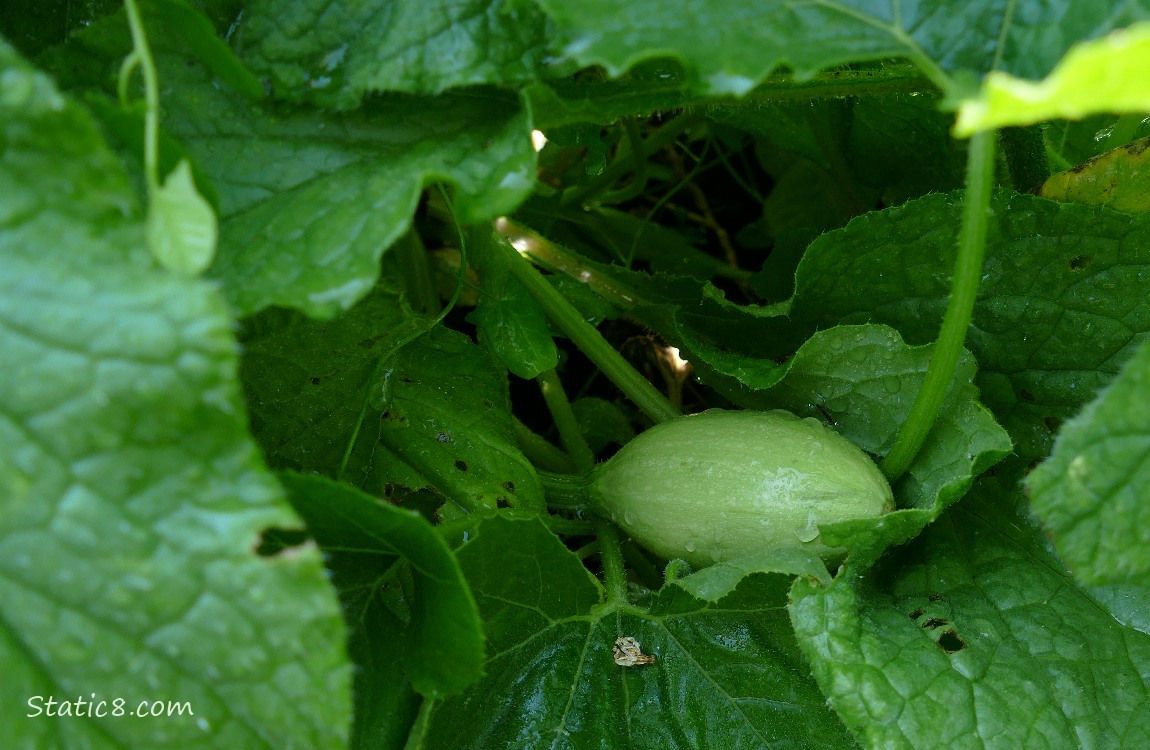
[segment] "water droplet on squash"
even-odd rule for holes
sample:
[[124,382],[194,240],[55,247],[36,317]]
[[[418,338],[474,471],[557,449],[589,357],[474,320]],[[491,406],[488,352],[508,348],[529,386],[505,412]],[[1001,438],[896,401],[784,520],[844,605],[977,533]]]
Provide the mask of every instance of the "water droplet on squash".
[[803,543],[811,542],[819,536],[819,530],[813,512],[809,512],[807,522],[805,527],[796,531],[796,537]]
[[819,535],[818,527],[806,527],[796,532],[796,536],[798,540],[805,543],[810,542],[817,538]]

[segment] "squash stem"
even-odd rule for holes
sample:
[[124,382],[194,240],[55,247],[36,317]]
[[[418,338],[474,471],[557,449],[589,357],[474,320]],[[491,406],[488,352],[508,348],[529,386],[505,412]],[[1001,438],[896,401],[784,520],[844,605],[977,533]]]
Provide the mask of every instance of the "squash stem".
[[948,305],[923,384],[900,431],[892,448],[881,464],[882,471],[892,484],[908,470],[933,426],[943,400],[952,382],[971,320],[982,270],[988,224],[989,206],[993,183],[995,159],[995,132],[983,131],[973,135],[970,143],[967,168],[967,182],[958,251]]
[[541,481],[547,500],[547,504],[554,509],[576,511],[582,511],[588,508],[590,501],[588,490],[590,479],[588,475],[566,474],[537,469],[537,473]]

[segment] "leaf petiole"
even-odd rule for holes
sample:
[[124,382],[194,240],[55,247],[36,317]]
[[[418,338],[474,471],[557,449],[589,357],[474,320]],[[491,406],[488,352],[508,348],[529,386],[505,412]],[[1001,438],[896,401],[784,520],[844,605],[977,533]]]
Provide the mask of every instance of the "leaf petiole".
[[501,236],[495,234],[493,240],[499,250],[507,254],[509,269],[524,285],[552,320],[600,369],[613,382],[653,421],[662,422],[682,416],[673,404],[623,358],[573,306]]
[[619,529],[609,519],[597,518],[594,523],[595,530],[599,545],[600,558],[602,563],[608,605],[628,604],[628,590]]
[[564,447],[580,472],[590,472],[595,462],[595,457],[582,434],[577,420],[556,371],[553,369],[541,372],[537,379],[542,394],[558,430]]

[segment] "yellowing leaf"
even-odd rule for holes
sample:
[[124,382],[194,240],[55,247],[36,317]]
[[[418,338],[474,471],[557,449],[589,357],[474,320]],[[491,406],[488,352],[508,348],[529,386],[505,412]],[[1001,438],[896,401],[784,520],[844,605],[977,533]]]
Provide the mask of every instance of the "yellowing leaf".
[[1040,195],[1057,201],[1104,205],[1128,213],[1141,213],[1150,211],[1150,136],[1102,154],[1071,169],[1051,176],[1040,189]]
[[152,197],[148,213],[147,234],[148,244],[154,258],[163,268],[190,276],[198,275],[210,266],[215,253],[218,234],[216,218],[212,208],[196,189],[188,161],[182,160]]
[[1078,44],[1071,48],[1047,78],[1039,82],[1026,81],[1004,73],[993,72],[985,78],[979,98],[962,102],[954,130],[956,136],[965,137],[982,130],[1011,125],[1024,125],[1057,118],[1075,119],[1101,112],[1150,112],[1150,78],[1146,75],[1150,66],[1150,23],[1141,23],[1113,33],[1103,38]]

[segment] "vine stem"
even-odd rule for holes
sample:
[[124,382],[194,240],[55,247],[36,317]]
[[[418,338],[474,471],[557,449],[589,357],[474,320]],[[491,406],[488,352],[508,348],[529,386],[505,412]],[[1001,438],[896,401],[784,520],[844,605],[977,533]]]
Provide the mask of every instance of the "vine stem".
[[598,295],[618,307],[628,308],[644,301],[637,292],[596,269],[589,266],[576,254],[528,228],[506,217],[502,217],[495,222],[497,231],[509,241],[520,239],[527,240],[523,250],[517,251],[551,271],[561,273],[586,285]]
[[921,388],[891,450],[880,465],[884,473],[891,482],[902,476],[909,468],[931,429],[954,375],[972,317],[982,269],[994,172],[996,134],[992,131],[983,131],[972,136],[969,148],[965,197],[958,246],[958,251],[948,304],[937,341]]
[[[159,187],[158,144],[159,114],[159,95],[158,74],[136,0],[124,0],[125,8],[133,41],[132,60],[121,69],[122,77],[130,74],[136,63],[140,66],[144,82],[145,96],[145,123],[144,168],[150,199]],[[121,90],[126,92],[126,81],[121,81]]]
[[526,260],[501,236],[496,233],[494,240],[497,248],[508,256],[508,265],[511,271],[524,285],[552,320],[601,370],[611,380],[650,418],[656,422],[663,422],[682,416],[673,404],[623,358],[581,314]]

